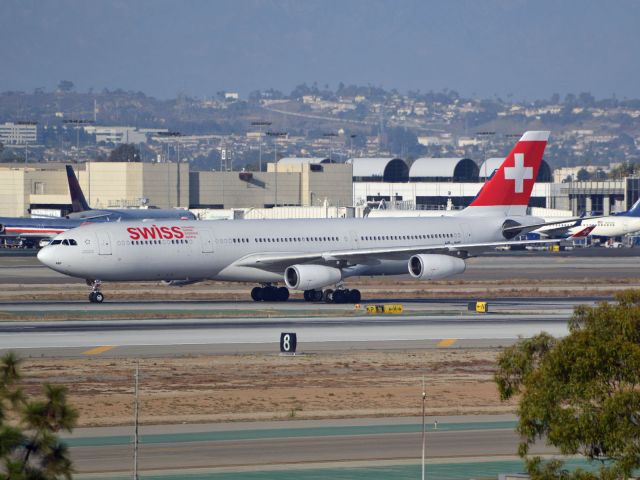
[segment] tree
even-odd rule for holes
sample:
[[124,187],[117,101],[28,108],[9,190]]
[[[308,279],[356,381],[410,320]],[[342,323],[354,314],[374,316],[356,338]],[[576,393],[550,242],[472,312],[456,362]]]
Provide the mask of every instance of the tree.
[[73,82],[68,80],[61,80],[58,85],[57,87],[58,91],[66,93],[70,92],[73,90],[74,86]]
[[[640,290],[628,290],[617,295],[615,304],[601,303],[594,307],[578,306],[569,322],[569,335],[559,341],[545,333],[523,340],[502,352],[498,360],[498,368],[495,377],[501,397],[504,401],[520,394],[518,411],[519,419],[517,430],[522,437],[518,452],[526,461],[527,469],[533,479],[559,478],[564,479],[628,479],[640,465]],[[562,469],[562,462],[544,462],[538,457],[528,458],[529,447],[543,437],[564,455],[583,455],[591,461],[600,461],[600,470],[596,473],[581,471],[569,472]]]
[[141,162],[141,157],[139,149],[133,144],[121,144],[110,152],[109,156],[106,161],[113,162]]
[[582,168],[577,172],[576,177],[577,181],[586,181],[590,179],[591,177],[590,173],[584,168]]
[[70,479],[73,471],[72,464],[66,445],[59,440],[57,433],[62,430],[71,432],[76,423],[78,415],[75,409],[67,404],[66,387],[43,384],[43,397],[30,399],[18,385],[20,378],[20,361],[14,353],[9,352],[0,359],[0,463],[0,480],[45,480]]

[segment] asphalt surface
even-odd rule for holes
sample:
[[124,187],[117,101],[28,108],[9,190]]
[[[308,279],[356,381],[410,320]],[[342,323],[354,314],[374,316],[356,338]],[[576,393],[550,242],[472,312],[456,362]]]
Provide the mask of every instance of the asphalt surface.
[[[421,451],[421,418],[408,418],[276,422],[190,426],[186,425],[145,427],[141,431],[139,454],[139,467],[146,470],[208,469],[212,472],[218,471],[243,470],[250,471],[280,465],[292,465],[292,458],[297,466],[308,464],[339,464],[343,467],[351,462],[384,462],[391,464],[420,460]],[[509,416],[469,416],[461,417],[427,418],[427,451],[429,461],[459,457],[488,458],[514,455],[518,437],[514,431],[515,419]],[[65,440],[70,444],[75,467],[79,473],[121,473],[129,471],[131,464],[122,460],[131,458],[132,429],[119,427],[107,429],[83,429]],[[541,443],[532,449],[532,453],[545,454],[555,451]]]
[[[596,298],[576,299],[498,299],[490,302],[490,313],[480,314],[468,311],[466,302],[457,300],[404,301],[405,315],[367,314],[363,309],[325,304],[311,305],[301,302],[268,305],[251,303],[201,302],[183,302],[179,304],[160,302],[122,302],[90,306],[81,302],[8,303],[0,305],[0,313],[24,315],[54,313],[59,316],[79,313],[84,317],[80,320],[0,322],[0,350],[19,350],[23,356],[69,356],[98,355],[106,357],[133,356],[159,356],[196,354],[278,352],[281,332],[296,332],[298,339],[298,352],[341,351],[357,349],[395,350],[410,348],[437,348],[494,347],[512,344],[520,336],[528,337],[544,331],[559,337],[567,333],[567,320],[578,303],[592,304]],[[120,320],[97,320],[105,311],[125,318]],[[187,318],[161,319],[168,312],[185,314]],[[159,318],[135,319],[141,312]],[[218,318],[203,318],[204,313]]]

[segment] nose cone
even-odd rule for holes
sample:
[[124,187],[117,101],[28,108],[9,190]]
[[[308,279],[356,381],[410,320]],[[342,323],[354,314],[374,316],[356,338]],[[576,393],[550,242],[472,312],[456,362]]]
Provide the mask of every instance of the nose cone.
[[37,256],[38,260],[43,264],[50,268],[53,268],[55,261],[55,255],[53,251],[55,249],[49,246],[46,246],[39,250]]

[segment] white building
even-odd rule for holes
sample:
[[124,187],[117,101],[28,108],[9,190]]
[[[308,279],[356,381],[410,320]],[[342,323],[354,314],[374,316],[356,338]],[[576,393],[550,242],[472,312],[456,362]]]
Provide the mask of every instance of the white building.
[[33,122],[6,122],[0,125],[0,141],[4,144],[22,145],[31,144],[37,144],[39,137],[39,129],[37,123]]
[[139,129],[135,127],[121,126],[84,126],[85,133],[96,135],[96,143],[109,143],[114,144],[131,143],[135,144],[146,143],[149,136],[158,134],[160,132],[167,132],[167,129]]

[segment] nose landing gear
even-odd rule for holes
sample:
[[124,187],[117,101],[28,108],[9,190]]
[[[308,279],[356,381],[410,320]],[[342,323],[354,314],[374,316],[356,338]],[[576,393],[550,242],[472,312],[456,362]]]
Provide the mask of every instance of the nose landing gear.
[[89,301],[92,303],[102,303],[104,300],[104,295],[99,291],[101,284],[101,280],[87,280],[86,284],[92,288],[92,290],[89,295]]

